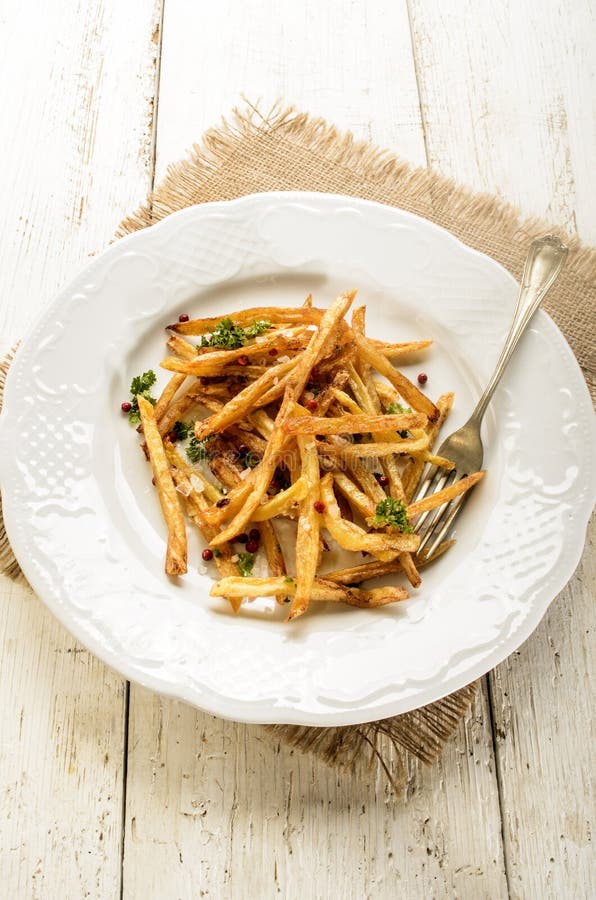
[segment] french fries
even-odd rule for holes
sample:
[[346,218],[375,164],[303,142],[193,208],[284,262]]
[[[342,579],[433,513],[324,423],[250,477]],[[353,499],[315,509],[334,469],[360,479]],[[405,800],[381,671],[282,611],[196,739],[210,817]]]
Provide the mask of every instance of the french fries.
[[[151,467],[167,533],[165,572],[175,576],[187,572],[186,516],[205,541],[199,569],[212,562],[221,576],[211,589],[211,596],[227,598],[236,614],[245,598],[274,597],[288,608],[287,622],[304,615],[313,602],[340,603],[365,610],[408,599],[408,590],[400,585],[366,588],[366,582],[377,577],[405,577],[414,589],[421,585],[420,569],[442,556],[455,542],[446,540],[431,554],[418,550],[417,517],[471,490],[486,473],[476,472],[413,504],[412,498],[427,463],[451,470],[453,463],[432,453],[438,433],[453,404],[453,394],[442,394],[435,404],[395,366],[402,358],[428,350],[431,340],[392,342],[367,337],[365,307],[355,308],[350,325],[345,319],[357,292],[349,291],[336,298],[327,310],[315,307],[310,294],[300,308],[256,307],[219,318],[198,318],[167,325],[167,355],[160,365],[170,376],[156,401],[147,390],[156,381],[153,371],[134,379],[133,411]],[[322,575],[321,565],[331,544],[352,556],[353,563]],[[285,547],[286,529],[293,529],[291,546]]]

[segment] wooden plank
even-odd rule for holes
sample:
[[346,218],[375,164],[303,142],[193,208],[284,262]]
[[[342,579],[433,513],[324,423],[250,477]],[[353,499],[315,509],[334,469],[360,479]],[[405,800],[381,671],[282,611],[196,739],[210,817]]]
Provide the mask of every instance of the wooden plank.
[[164,56],[160,84],[159,127],[156,168],[158,178],[162,177],[167,163],[177,159],[210,127],[237,105],[242,105],[241,90],[253,103],[260,97],[264,111],[278,98],[354,131],[359,137],[372,138],[383,146],[396,146],[404,156],[424,166],[425,158],[415,73],[413,67],[406,0],[378,0],[373,5],[359,0],[348,5],[344,0],[305,0],[301,4],[288,0],[225,0],[212,4],[189,3],[184,0],[169,0],[165,11],[164,32]]
[[543,216],[581,234],[585,241],[596,243],[596,222],[593,211],[596,116],[594,105],[596,74],[592,64],[596,26],[596,7],[587,0],[529,0],[496,4],[486,0],[453,4],[437,3],[432,0],[408,0],[410,13],[429,165],[474,188],[499,194],[528,213]]
[[375,779],[364,766],[357,776],[336,772],[316,760],[275,744],[262,729],[219,720],[134,687],[131,703],[130,749],[124,870],[124,897],[148,896],[240,898],[360,897],[367,898],[455,897],[497,899],[507,897],[494,792],[486,789],[494,779],[489,717],[483,693],[458,738],[450,744],[437,767],[431,770],[412,764],[404,798],[390,796],[381,778]]
[[586,898],[596,896],[596,876],[592,838],[595,826],[594,721],[596,671],[593,650],[594,616],[593,605],[596,576],[595,531],[592,524],[589,545],[576,575],[555,601],[534,636],[492,674],[492,693],[499,769],[503,795],[504,833],[511,898]]
[[[596,74],[588,61],[593,53],[594,9],[588,2],[476,3],[472,19],[468,5],[446,7],[427,0],[411,0],[411,15],[427,147],[431,161],[440,169],[481,189],[498,192],[529,211],[561,223],[588,242],[596,238],[596,217],[591,199],[596,189],[596,179],[592,163],[596,146],[596,118],[591,100],[596,92]],[[594,706],[593,663],[588,652],[588,636],[594,627],[593,587],[595,580],[593,547],[586,550],[581,568],[553,605],[545,620],[523,648],[490,676],[504,824],[505,853],[511,897],[586,897],[594,894],[594,881],[590,881],[590,838],[592,747],[588,734]]]
[[[411,770],[405,805],[387,796],[382,781],[335,773],[316,760],[273,745],[259,730],[217,720],[131,686],[130,726],[123,897],[203,895],[221,897],[413,897],[506,897],[499,808],[485,686],[478,706],[434,770],[421,772],[417,765]],[[426,163],[405,3],[351,4],[348,16],[342,2],[302,4],[226,0],[208,8],[171,0],[166,5],[160,87],[157,150],[157,176],[238,100],[240,85],[250,98],[281,96],[364,136],[398,149],[419,165]]]
[[[0,249],[0,351],[8,348],[22,333],[28,321],[85,262],[90,254],[107,245],[121,216],[145,195],[151,179],[152,109],[159,41],[159,4],[153,0],[83,0],[73,5],[52,0],[34,7],[8,0],[0,11],[3,39],[0,73],[3,88],[3,163],[0,169],[0,190],[3,200],[3,225]],[[0,868],[5,896],[24,898],[73,897],[117,898],[120,892],[125,721],[125,683],[79,646],[25,586],[0,578],[0,707],[3,713],[0,734]]]

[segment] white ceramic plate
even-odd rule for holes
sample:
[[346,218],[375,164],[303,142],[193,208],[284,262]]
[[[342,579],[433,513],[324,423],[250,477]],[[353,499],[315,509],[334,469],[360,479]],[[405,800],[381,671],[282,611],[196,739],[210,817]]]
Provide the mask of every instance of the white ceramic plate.
[[287,722],[322,725],[355,723],[400,713],[435,700],[487,672],[526,639],[578,564],[594,492],[596,442],[591,406],[583,378],[568,345],[545,313],[537,314],[485,418],[486,479],[473,495],[457,527],[458,544],[439,562],[423,572],[423,585],[411,600],[373,611],[318,606],[291,626],[282,624],[283,610],[270,601],[256,602],[234,618],[224,602],[209,597],[210,575],[200,575],[200,543],[191,538],[189,576],[174,582],[163,575],[164,527],[135,435],[118,409],[133,375],[155,366],[164,352],[164,326],[179,314],[214,315],[247,305],[299,305],[310,290],[319,305],[328,305],[336,293],[355,286],[368,309],[368,332],[392,340],[433,337],[433,350],[405,371],[427,370],[429,395],[455,389],[456,403],[447,431],[463,423],[489,376],[512,317],[517,286],[498,264],[466,247],[446,231],[400,210],[343,196],[280,193],[190,208],[111,246],[64,290],[26,338],[9,373],[0,431],[0,480],[8,536],[30,584],[71,632],[104,661],[128,677],[221,716],[252,722]]

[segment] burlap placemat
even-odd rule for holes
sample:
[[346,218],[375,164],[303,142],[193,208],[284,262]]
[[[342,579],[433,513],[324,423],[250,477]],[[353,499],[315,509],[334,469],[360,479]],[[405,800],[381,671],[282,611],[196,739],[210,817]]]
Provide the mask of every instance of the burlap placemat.
[[[393,205],[424,217],[450,230],[466,244],[493,257],[519,279],[530,240],[547,231],[557,233],[571,247],[567,264],[544,305],[570,343],[594,397],[595,365],[593,350],[596,301],[596,249],[584,247],[560,229],[535,219],[521,218],[514,208],[491,195],[476,194],[429,170],[416,169],[393,154],[341,132],[323,120],[276,106],[267,115],[250,105],[242,112],[235,110],[231,119],[206,133],[200,146],[194,146],[188,158],[171,166],[165,178],[143,206],[122,222],[117,237],[151,225],[173,212],[198,203],[226,200],[261,191],[304,190],[345,194]],[[365,754],[378,763],[395,786],[403,774],[407,752],[430,764],[436,759],[473,700],[476,685],[471,685],[435,703],[406,714],[366,725],[331,728],[268,726],[268,730],[287,743],[316,754],[333,764],[350,766]],[[3,528],[0,509],[0,571],[15,579],[22,575]],[[3,383],[10,361],[8,356],[0,366],[0,406]],[[388,741],[397,752],[387,755]]]

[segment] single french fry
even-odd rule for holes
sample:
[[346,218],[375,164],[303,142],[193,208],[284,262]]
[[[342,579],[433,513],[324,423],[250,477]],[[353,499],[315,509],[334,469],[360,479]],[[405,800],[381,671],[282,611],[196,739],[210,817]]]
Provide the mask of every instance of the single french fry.
[[[243,327],[247,327],[257,321],[266,321],[272,324],[280,324],[290,326],[297,324],[319,324],[326,310],[303,306],[298,308],[266,307],[258,307],[236,312],[231,316],[234,323]],[[179,334],[190,335],[201,335],[213,332],[222,320],[223,316],[191,320],[183,323],[176,322],[166,326],[166,329]]]
[[[356,585],[372,579],[403,571],[401,556],[397,559],[389,562],[381,562],[377,560],[325,574],[324,578],[335,583],[350,585]],[[428,557],[415,555],[413,558],[417,567],[422,568],[434,561],[454,545],[454,540],[442,542],[434,553]]]
[[[322,578],[316,578],[311,591],[312,601],[333,602],[341,602],[360,608],[372,608],[407,599],[409,593],[402,587],[390,587],[365,590],[345,587]],[[294,596],[297,589],[296,578],[286,577],[255,578],[227,577],[214,584],[211,590],[211,596],[223,597],[227,596],[252,597],[274,596],[283,591],[288,596]]]
[[166,344],[169,350],[175,355],[179,356],[184,359],[191,360],[195,360],[197,357],[198,348],[182,337],[176,334],[170,334]]
[[308,489],[307,494],[301,502],[296,537],[296,563],[297,585],[288,616],[290,620],[304,614],[307,610],[318,563],[319,537],[321,517],[314,505],[319,499],[319,485],[320,479],[318,454],[314,438],[299,435],[297,441],[300,452],[302,468],[302,477],[306,482]]
[[159,423],[179,389],[183,386],[186,380],[186,376],[181,374],[174,374],[169,380],[158,399],[154,409],[155,420]]
[[477,484],[486,474],[486,470],[482,470],[456,481],[448,487],[434,493],[408,506],[407,511],[408,518],[412,519],[424,512],[438,507],[460,495],[465,493]]
[[137,399],[143,430],[164,520],[168,531],[168,537],[165,567],[166,574],[177,575],[187,573],[187,545],[185,521],[157,425],[153,405],[140,394]]
[[335,470],[332,474],[335,483],[345,496],[364,517],[371,517],[375,515],[375,510],[376,506],[365,493],[362,492],[345,472]]
[[[272,522],[268,521],[263,523],[260,530],[261,532],[262,544],[267,560],[270,576],[273,577],[285,576],[287,572],[285,561],[281,545],[279,541]],[[276,595],[277,602],[281,605],[285,602],[287,595],[287,591],[282,591]]]
[[390,359],[400,359],[412,353],[419,352],[426,349],[433,344],[432,340],[413,341],[400,343],[389,343],[377,340],[370,339],[372,344],[385,356]]
[[305,434],[318,435],[341,434],[361,434],[372,433],[376,431],[398,431],[424,427],[427,421],[425,416],[421,414],[371,415],[352,415],[330,418],[315,416],[295,417],[285,422],[284,429],[287,434]]
[[309,490],[307,481],[303,474],[290,487],[278,493],[268,501],[258,506],[253,515],[252,521],[257,522],[262,522],[270,519],[276,516],[282,516],[288,514],[290,507],[303,500],[306,496]]
[[358,459],[351,459],[348,464],[349,470],[360,484],[364,492],[373,502],[375,506],[380,502],[386,498],[386,493],[379,483],[371,470],[365,463]]
[[392,455],[410,455],[426,449],[428,445],[428,437],[425,433],[419,437],[394,442],[370,443],[352,443],[348,442],[332,443],[325,441],[318,442],[319,452],[336,457],[343,457],[349,461],[353,458],[379,458]]
[[363,357],[382,375],[392,384],[403,398],[414,410],[424,413],[431,422],[436,420],[439,415],[439,410],[412,382],[390,363],[384,355],[376,349],[368,339],[354,332],[354,340],[358,349]]
[[[172,476],[178,492],[181,494],[181,501],[187,512],[189,519],[198,529],[204,540],[209,543],[214,533],[213,529],[203,523],[200,516],[200,512],[205,506],[207,502],[202,494],[196,491],[185,473],[173,464],[172,469]],[[233,549],[229,544],[222,547],[214,559],[219,572],[222,577],[233,576],[240,576],[240,572],[236,563],[232,560]],[[227,597],[235,613],[239,611],[242,599],[235,597]]]

